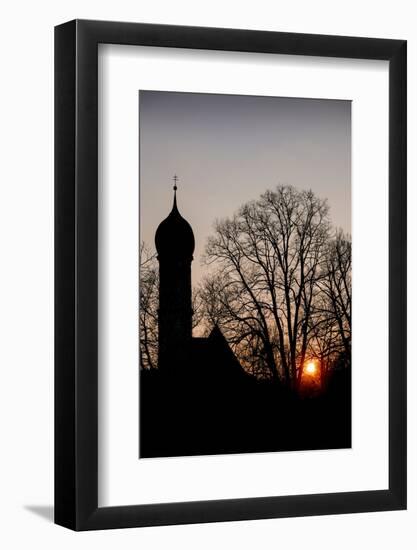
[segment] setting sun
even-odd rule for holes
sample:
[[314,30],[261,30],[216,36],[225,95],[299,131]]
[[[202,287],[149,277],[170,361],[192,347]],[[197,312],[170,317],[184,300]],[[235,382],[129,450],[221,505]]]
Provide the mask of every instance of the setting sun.
[[305,371],[305,372],[311,375],[314,375],[316,372],[316,365],[314,361],[310,361],[306,364]]

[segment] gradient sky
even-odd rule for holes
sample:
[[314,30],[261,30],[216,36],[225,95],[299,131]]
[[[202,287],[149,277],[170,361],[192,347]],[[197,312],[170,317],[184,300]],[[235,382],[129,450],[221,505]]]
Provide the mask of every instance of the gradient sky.
[[177,195],[179,212],[191,223],[196,241],[193,268],[193,284],[197,284],[206,270],[199,262],[208,236],[213,233],[214,219],[230,216],[245,202],[256,198],[267,189],[272,189],[278,184],[292,185],[300,189],[312,189],[317,196],[328,199],[332,223],[350,233],[351,229],[351,101],[225,95],[148,91],[140,91],[140,224],[141,238],[154,251],[154,234],[158,225],[169,213],[172,207],[174,173],[179,177]]

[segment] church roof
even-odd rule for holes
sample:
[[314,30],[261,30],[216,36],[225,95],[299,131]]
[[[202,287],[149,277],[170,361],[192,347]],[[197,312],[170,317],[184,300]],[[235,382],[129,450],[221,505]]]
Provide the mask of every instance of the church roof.
[[225,378],[245,376],[246,374],[218,326],[216,325],[207,338],[193,337],[191,344],[191,355],[192,363],[198,366],[199,373],[212,377]]
[[194,251],[195,245],[194,235],[191,227],[187,220],[184,219],[179,212],[177,205],[176,192],[177,188],[175,184],[174,189],[174,197],[172,210],[168,216],[159,225],[156,231],[155,238],[155,245],[159,256],[177,257],[184,258],[188,258],[192,257]]

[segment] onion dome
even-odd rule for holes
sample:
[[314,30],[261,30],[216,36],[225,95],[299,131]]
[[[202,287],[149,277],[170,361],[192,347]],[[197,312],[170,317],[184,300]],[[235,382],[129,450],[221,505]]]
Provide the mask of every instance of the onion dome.
[[[155,238],[155,244],[159,257],[164,256],[179,258],[192,258],[195,246],[194,234],[190,225],[180,214],[177,207],[176,194],[177,186],[174,184],[174,198],[172,210],[168,216],[159,225],[156,231]],[[176,183],[176,176],[174,180]]]

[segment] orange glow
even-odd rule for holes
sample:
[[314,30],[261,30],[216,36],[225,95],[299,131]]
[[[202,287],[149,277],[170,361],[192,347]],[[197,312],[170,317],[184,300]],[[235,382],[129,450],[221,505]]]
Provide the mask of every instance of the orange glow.
[[313,361],[309,361],[305,366],[305,372],[310,375],[312,376],[316,374],[317,368],[316,363]]

